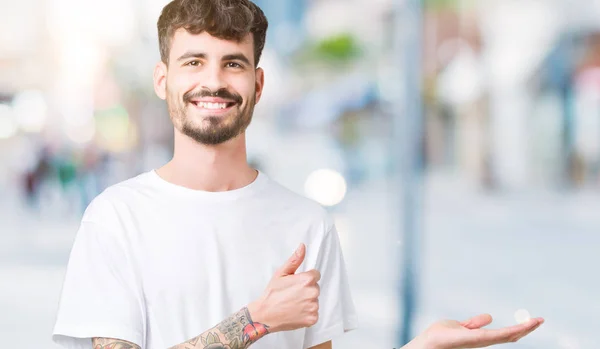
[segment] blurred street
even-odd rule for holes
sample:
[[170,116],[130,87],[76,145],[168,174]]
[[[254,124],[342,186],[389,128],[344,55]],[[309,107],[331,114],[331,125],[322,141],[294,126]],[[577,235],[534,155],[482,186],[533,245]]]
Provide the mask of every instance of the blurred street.
[[[361,328],[335,340],[335,349],[399,349],[404,301],[398,279],[416,273],[414,335],[439,319],[463,320],[487,312],[495,318],[492,329],[515,324],[514,313],[521,308],[547,320],[535,333],[507,347],[517,349],[599,349],[600,278],[596,266],[600,264],[600,111],[600,1],[574,0],[318,0],[253,0],[269,19],[269,34],[258,66],[265,71],[265,87],[246,134],[248,162],[288,188],[317,202],[332,213],[339,231]],[[57,349],[50,340],[66,265],[81,215],[91,200],[108,186],[164,164],[173,154],[174,131],[168,109],[152,87],[154,67],[160,60],[157,19],[168,0],[25,0],[17,2],[0,1],[0,338],[5,347],[24,349]],[[399,201],[418,201],[423,181],[423,206],[400,207]],[[411,251],[416,251],[416,262],[401,265]],[[393,182],[409,172],[405,182]],[[418,235],[416,247],[409,237]],[[396,186],[409,190],[397,193]]]
[[[444,318],[463,319],[482,312],[488,312],[496,318],[491,328],[515,324],[513,314],[518,309],[528,309],[532,316],[544,316],[547,322],[532,335],[510,347],[516,349],[594,349],[600,347],[595,319],[600,310],[600,298],[596,295],[600,285],[594,265],[600,265],[600,236],[597,229],[600,224],[600,198],[593,192],[560,194],[556,193],[482,194],[447,176],[430,176],[427,180],[425,226],[420,263],[422,267],[417,327],[419,331],[434,321]],[[5,346],[25,349],[54,348],[50,336],[65,266],[78,222],[77,217],[58,219],[55,213],[41,219],[14,205],[16,197],[2,196],[1,207],[3,227],[0,237],[0,277],[3,281],[0,290],[0,336]],[[395,285],[398,265],[395,261],[401,244],[386,213],[390,210],[386,184],[379,182],[349,192],[343,215],[334,212],[345,252],[356,304],[360,318],[360,329],[347,334],[334,342],[335,348],[393,348],[396,342],[398,300]]]

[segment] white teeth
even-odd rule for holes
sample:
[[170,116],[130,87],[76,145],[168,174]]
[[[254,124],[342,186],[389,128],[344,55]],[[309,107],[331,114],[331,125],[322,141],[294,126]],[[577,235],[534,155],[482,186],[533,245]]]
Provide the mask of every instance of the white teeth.
[[227,108],[227,103],[216,103],[202,102],[198,102],[197,105],[202,108],[215,110],[216,109],[223,109]]

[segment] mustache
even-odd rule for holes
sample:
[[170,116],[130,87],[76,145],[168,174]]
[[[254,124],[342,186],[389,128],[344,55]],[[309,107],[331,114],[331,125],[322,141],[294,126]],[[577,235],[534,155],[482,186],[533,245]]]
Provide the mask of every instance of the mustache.
[[209,91],[204,89],[200,91],[192,91],[186,92],[183,96],[183,102],[190,103],[192,99],[196,99],[206,97],[210,97],[221,98],[225,99],[230,100],[238,104],[242,104],[243,98],[238,94],[233,93],[225,89],[220,89],[214,92]]

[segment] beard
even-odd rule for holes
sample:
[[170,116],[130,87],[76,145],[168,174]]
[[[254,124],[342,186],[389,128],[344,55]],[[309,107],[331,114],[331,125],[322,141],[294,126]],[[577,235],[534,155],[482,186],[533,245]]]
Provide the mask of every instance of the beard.
[[[243,99],[240,95],[230,92],[225,89],[221,89],[215,92],[211,92],[207,90],[203,90],[199,92],[188,92],[184,94],[180,102],[175,95],[171,95],[167,88],[167,103],[170,117],[175,127],[183,134],[193,139],[200,144],[209,145],[217,145],[228,141],[236,137],[245,131],[251,122],[255,104],[255,97],[254,93],[244,106],[242,106]],[[188,107],[193,106],[192,98],[217,97],[226,99],[235,103],[229,115],[221,116],[207,116],[203,117],[201,123],[194,121],[192,117],[188,114]]]

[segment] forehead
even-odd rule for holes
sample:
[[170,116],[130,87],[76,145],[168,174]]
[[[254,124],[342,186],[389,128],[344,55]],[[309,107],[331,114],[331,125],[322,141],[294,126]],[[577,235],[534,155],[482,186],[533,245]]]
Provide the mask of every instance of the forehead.
[[253,44],[253,37],[251,33],[247,34],[245,38],[239,42],[234,40],[226,40],[215,37],[205,32],[198,34],[192,34],[180,27],[174,34],[171,43],[170,60],[175,60],[183,54],[189,51],[201,52],[206,54],[210,58],[220,59],[220,57],[236,53],[244,53],[251,62],[254,60],[253,53],[254,49]]

